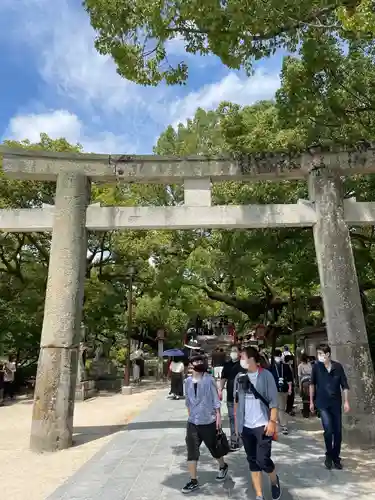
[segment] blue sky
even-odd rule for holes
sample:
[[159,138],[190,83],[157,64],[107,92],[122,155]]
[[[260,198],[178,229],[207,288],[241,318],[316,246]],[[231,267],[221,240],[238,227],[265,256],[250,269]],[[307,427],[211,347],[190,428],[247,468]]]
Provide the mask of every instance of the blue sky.
[[167,125],[182,122],[194,115],[196,108],[214,109],[224,99],[243,105],[272,97],[279,85],[281,57],[275,57],[257,64],[254,76],[248,78],[243,73],[231,71],[224,67],[215,56],[203,57],[186,55],[182,40],[177,39],[170,42],[168,48],[170,57],[184,59],[189,65],[190,74],[188,85],[181,87],[169,87],[162,85],[156,88],[145,88],[131,83],[117,75],[112,59],[98,55],[94,47],[94,34],[80,0],[0,0],[0,65],[1,69],[0,86],[1,103],[0,110],[0,138],[37,141],[40,133],[45,132],[53,138],[66,137],[68,141],[82,143],[86,151],[101,153],[151,153],[157,138]]

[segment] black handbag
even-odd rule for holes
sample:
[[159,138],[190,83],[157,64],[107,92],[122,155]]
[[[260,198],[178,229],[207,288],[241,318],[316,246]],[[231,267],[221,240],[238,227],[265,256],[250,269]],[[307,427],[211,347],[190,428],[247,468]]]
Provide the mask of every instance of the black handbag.
[[230,447],[226,435],[222,429],[217,430],[216,439],[216,444],[218,455],[221,457],[226,456],[230,451]]

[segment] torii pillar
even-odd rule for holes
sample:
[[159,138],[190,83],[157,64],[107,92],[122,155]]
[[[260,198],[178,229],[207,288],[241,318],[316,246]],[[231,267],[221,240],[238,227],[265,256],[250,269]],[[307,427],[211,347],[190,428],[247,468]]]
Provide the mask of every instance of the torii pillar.
[[67,448],[72,445],[74,403],[80,341],[80,334],[87,252],[86,211],[89,201],[90,186],[88,178],[78,171],[62,171],[57,178],[55,208],[44,316],[35,392],[30,443],[31,450],[38,452],[51,452]]
[[321,287],[329,345],[332,351],[332,357],[342,363],[347,374],[350,390],[350,400],[351,411],[343,420],[344,435],[346,442],[354,446],[367,444],[371,447],[375,442],[375,380],[359,287],[349,230],[344,218],[343,195],[343,185],[339,170],[331,170],[322,163],[318,163],[309,173],[309,192],[311,201],[315,202],[316,220],[313,230]]

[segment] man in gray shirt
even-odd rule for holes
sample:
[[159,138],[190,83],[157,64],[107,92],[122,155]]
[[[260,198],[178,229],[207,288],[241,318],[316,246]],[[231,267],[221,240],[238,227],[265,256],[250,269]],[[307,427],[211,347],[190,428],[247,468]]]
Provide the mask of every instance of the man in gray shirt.
[[218,391],[214,378],[207,373],[207,365],[206,358],[203,355],[192,357],[191,361],[193,372],[192,376],[188,377],[185,382],[185,388],[186,404],[188,411],[187,433],[186,437],[188,466],[190,475],[190,481],[182,488],[182,493],[187,494],[199,488],[197,477],[197,463],[199,459],[201,442],[204,442],[211,454],[219,462],[219,470],[215,480],[220,481],[224,481],[228,472],[228,466],[225,462],[223,457],[219,455],[217,448],[217,430],[221,428],[221,415],[220,410],[221,404],[218,395]]

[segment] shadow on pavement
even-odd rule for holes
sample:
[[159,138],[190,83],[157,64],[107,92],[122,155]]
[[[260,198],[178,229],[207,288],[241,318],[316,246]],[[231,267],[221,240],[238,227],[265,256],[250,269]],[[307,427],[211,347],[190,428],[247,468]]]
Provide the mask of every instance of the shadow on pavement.
[[[374,455],[365,457],[354,455],[347,451],[343,455],[344,471],[328,470],[323,467],[324,454],[323,447],[318,441],[298,432],[273,444],[273,456],[283,488],[283,500],[298,500],[302,498],[308,500],[329,498],[333,500],[351,498],[375,498],[373,487],[375,466]],[[226,458],[230,468],[227,480],[221,484],[215,483],[216,470],[214,461],[209,455],[203,445],[198,470],[199,479],[202,486],[195,496],[204,498],[209,496],[233,499],[242,499],[254,495],[250,480],[250,475],[245,455],[243,450],[230,454]],[[172,446],[171,451],[176,456],[175,465],[170,474],[166,476],[163,483],[166,487],[179,491],[188,479],[184,445]],[[265,496],[270,497],[270,490],[268,478],[264,474],[264,490]]]
[[122,425],[115,425],[93,426],[75,427],[73,435],[73,447],[77,447],[89,442],[108,436],[115,434],[126,429],[126,424]]
[[129,423],[126,427],[126,430],[132,431],[135,430],[144,430],[161,429],[165,429],[178,428],[185,429],[187,424],[186,425],[186,420],[177,421],[175,420],[171,420],[169,421],[150,421]]
[[[187,424],[187,420],[186,419],[182,420],[169,420],[161,421],[157,420],[153,421],[141,421],[130,423],[126,426],[126,430],[141,430],[164,429],[169,429],[178,428],[185,429]],[[223,418],[223,424],[224,426],[228,424],[227,418]]]
[[127,424],[115,425],[93,426],[88,426],[74,427],[73,442],[73,446],[77,446],[111,435],[115,434],[121,431],[138,431],[145,430],[178,428],[185,429],[186,427],[186,421],[157,421],[151,422],[147,421],[145,422],[136,422]]

